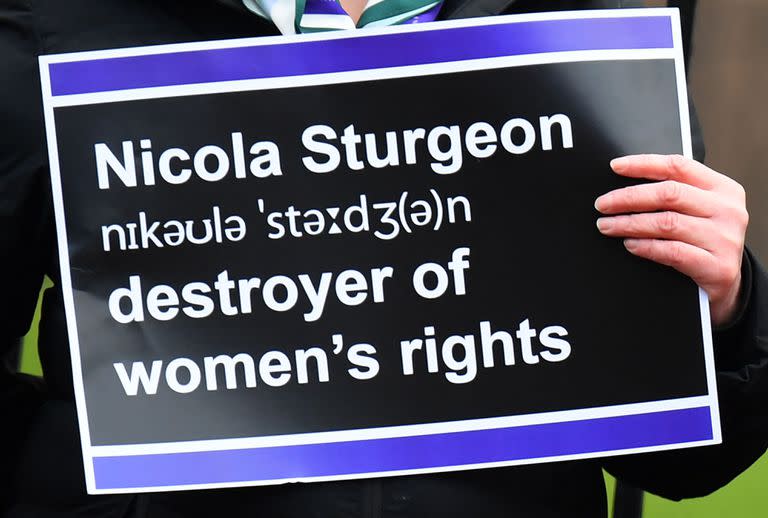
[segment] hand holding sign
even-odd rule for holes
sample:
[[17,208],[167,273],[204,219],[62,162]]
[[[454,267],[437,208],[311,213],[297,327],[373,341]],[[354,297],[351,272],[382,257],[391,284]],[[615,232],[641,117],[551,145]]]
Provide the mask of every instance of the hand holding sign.
[[712,321],[714,325],[724,325],[734,317],[740,292],[741,278],[741,263],[748,218],[743,187],[733,180],[695,161],[680,156],[639,155],[620,158],[612,161],[611,166],[616,173],[626,177],[651,179],[659,182],[618,189],[599,197],[595,206],[601,213],[615,216],[598,219],[598,228],[605,235],[625,238],[625,246],[630,253],[673,267],[692,278],[709,296]]

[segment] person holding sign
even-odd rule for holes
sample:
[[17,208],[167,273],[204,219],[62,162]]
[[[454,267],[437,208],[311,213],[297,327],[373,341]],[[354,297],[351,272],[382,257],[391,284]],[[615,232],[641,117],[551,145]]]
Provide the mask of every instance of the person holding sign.
[[[744,246],[747,218],[744,190],[736,182],[694,160],[674,155],[630,155],[611,161],[612,171],[634,183],[602,194],[595,201],[597,233],[622,242],[628,253],[679,270],[709,295],[722,415],[723,445],[679,451],[514,467],[264,487],[169,493],[86,495],[74,397],[61,278],[45,146],[45,127],[40,107],[41,87],[36,59],[39,55],[155,44],[289,34],[540,11],[630,7],[633,2],[615,0],[485,1],[428,0],[368,2],[227,0],[198,2],[112,0],[103,2],[30,0],[9,0],[0,9],[0,76],[7,78],[0,87],[0,118],[7,128],[0,143],[0,252],[4,269],[5,304],[0,337],[3,352],[12,349],[28,328],[42,275],[49,274],[59,287],[46,293],[39,342],[46,382],[43,390],[6,368],[0,369],[0,412],[4,434],[1,501],[3,516],[207,516],[221,514],[251,516],[484,516],[606,516],[602,468],[641,488],[675,500],[705,494],[723,486],[761,455],[768,444],[768,275]],[[207,293],[215,293],[221,314],[234,317],[254,310],[248,303],[235,306],[229,296],[280,284],[282,293],[301,287],[313,305],[303,318],[308,322],[320,321],[329,293],[351,307],[370,289],[372,303],[383,303],[392,273],[383,263],[362,273],[348,268],[341,277],[307,274],[239,278],[222,269],[207,277],[212,281],[182,283],[181,298],[164,283],[140,283],[137,275],[112,292],[111,313],[119,323],[136,324],[148,314],[163,322],[208,306]],[[456,295],[466,293],[465,274],[474,258],[468,248],[456,247],[440,269]],[[103,154],[102,191],[108,182],[107,166],[124,174],[131,168],[104,145],[97,147]],[[288,374],[277,355],[260,372],[259,383]],[[264,290],[264,304],[277,314],[296,305],[276,298],[275,291]],[[133,158],[149,156],[151,142],[137,134]],[[529,346],[534,332],[524,319],[515,336]],[[120,378],[138,391],[141,374],[134,379],[124,367]],[[408,341],[405,350],[421,352],[422,338]],[[422,343],[434,342],[434,329],[426,327]],[[191,383],[168,376],[183,393]],[[494,337],[493,329],[483,321],[479,333]],[[531,365],[540,361],[529,349],[523,349]],[[308,366],[312,349],[297,352]],[[78,137],[74,131],[58,133],[59,140]],[[205,156],[194,166],[208,175]],[[550,326],[552,343],[565,334]],[[463,383],[464,376],[453,372],[445,377]],[[703,151],[698,138],[694,154],[700,161]],[[115,119],[100,121],[102,127],[115,127]],[[184,159],[181,148],[174,148],[174,160]],[[278,212],[289,221],[297,211]],[[354,374],[365,376],[364,360]],[[584,306],[592,304],[589,293],[583,293]],[[428,300],[431,290],[422,284],[420,289]],[[154,293],[144,301],[142,287]],[[357,358],[370,358],[361,346]],[[543,218],[550,208],[529,216]],[[458,360],[444,353],[437,360]],[[83,172],[83,189],[91,179]],[[206,418],[206,427],[220,425]],[[241,236],[232,230],[230,242]],[[350,131],[348,139],[362,138]]]

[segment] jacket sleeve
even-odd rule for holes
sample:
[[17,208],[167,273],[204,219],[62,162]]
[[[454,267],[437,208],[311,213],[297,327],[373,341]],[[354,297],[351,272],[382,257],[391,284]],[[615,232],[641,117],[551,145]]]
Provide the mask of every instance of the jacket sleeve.
[[30,325],[44,272],[50,253],[49,196],[47,171],[44,160],[44,138],[38,74],[36,64],[37,41],[33,31],[32,14],[26,3],[18,0],[6,0],[0,4],[0,259],[3,295],[0,315],[0,437],[0,483],[6,488],[3,480],[14,465],[14,455],[24,435],[27,423],[41,398],[37,380],[17,374],[15,361],[10,360]]
[[725,485],[747,468],[763,454],[768,444],[768,274],[750,253],[746,251],[743,266],[743,301],[742,312],[735,324],[726,329],[716,330],[713,334],[723,441],[722,445],[667,452],[627,456],[606,460],[605,467],[609,472],[632,485],[667,498],[676,500],[707,495]]

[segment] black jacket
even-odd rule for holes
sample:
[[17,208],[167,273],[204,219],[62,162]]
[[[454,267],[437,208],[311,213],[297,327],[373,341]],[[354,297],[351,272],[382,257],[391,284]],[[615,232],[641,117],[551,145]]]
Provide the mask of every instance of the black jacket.
[[[85,495],[74,407],[69,355],[61,297],[54,288],[46,294],[40,338],[40,352],[45,374],[44,388],[0,367],[0,478],[0,497],[6,516],[236,516],[297,517],[502,516],[519,517],[606,516],[602,467],[640,487],[674,499],[705,494],[725,484],[763,453],[768,437],[768,276],[748,254],[744,263],[745,295],[742,315],[731,328],[714,333],[725,443],[721,446],[659,454],[522,467],[358,481],[165,494],[89,497]],[[275,27],[242,9],[238,0],[100,0],[3,0],[0,4],[0,257],[3,297],[0,325],[0,357],[15,346],[28,328],[43,275],[59,278],[36,56],[40,54],[276,34]],[[548,10],[630,6],[639,2],[612,0],[447,0],[441,17],[450,18]]]

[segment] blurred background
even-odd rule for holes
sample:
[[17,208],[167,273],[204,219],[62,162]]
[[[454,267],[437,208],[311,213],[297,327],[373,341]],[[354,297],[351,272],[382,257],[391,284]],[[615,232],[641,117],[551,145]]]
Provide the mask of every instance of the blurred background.
[[[768,262],[768,160],[765,153],[768,146],[768,30],[768,0],[699,0],[696,5],[692,52],[689,73],[690,88],[702,123],[707,151],[707,161],[710,166],[740,181],[747,191],[751,218],[748,243],[764,263]],[[763,516],[768,516],[767,508]]]
[[[674,5],[681,8],[684,27],[693,27],[688,70],[689,87],[703,128],[709,166],[738,180],[746,188],[751,219],[747,243],[764,265],[768,263],[768,120],[768,0],[685,0],[677,1],[653,0],[645,2],[650,6]],[[729,485],[709,497],[676,503],[645,495],[642,518],[768,518],[768,455],[764,457]],[[635,512],[617,512],[617,518],[629,518]]]
[[746,188],[751,218],[748,243],[765,265],[768,258],[768,204],[764,203],[768,196],[768,158],[762,156],[768,143],[768,17],[768,0],[645,0],[649,7],[675,6],[681,9],[684,31],[692,35],[688,52],[689,67],[688,76],[689,87],[704,131],[708,165],[738,180]]
[[[689,85],[704,131],[708,165],[738,180],[746,189],[751,217],[748,244],[764,264],[768,264],[768,160],[765,154],[768,149],[768,0],[649,0],[645,3],[651,7],[673,5],[681,8],[686,32],[693,28],[689,58]],[[764,457],[728,486],[708,497],[677,503],[623,489],[614,518],[639,518],[641,511],[643,518],[768,518],[768,455]],[[36,323],[25,341],[21,359],[22,369],[27,372],[41,374],[36,351]],[[609,502],[613,509],[615,481],[607,477]]]

